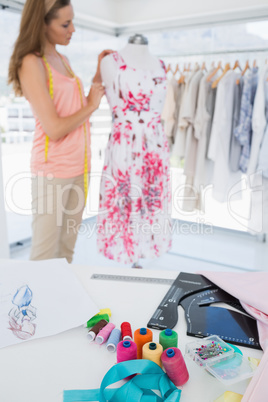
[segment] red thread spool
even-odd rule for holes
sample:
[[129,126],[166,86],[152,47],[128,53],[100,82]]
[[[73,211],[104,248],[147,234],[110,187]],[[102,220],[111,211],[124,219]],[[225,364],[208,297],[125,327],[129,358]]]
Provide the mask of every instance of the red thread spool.
[[121,328],[122,338],[124,340],[131,340],[132,342],[132,333],[131,326],[129,322],[124,322],[121,324]]
[[187,382],[189,378],[189,374],[183,357],[181,351],[177,348],[173,347],[167,349],[162,353],[161,358],[162,363],[167,375],[173,383],[177,386],[182,386]]

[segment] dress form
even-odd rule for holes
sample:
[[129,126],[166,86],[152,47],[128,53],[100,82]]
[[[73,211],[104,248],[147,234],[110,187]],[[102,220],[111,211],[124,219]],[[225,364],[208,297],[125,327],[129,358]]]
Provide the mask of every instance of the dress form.
[[[159,62],[158,58],[151,54],[148,47],[148,40],[142,35],[137,34],[131,37],[125,47],[118,52],[124,60],[126,64],[130,67],[137,69],[141,69],[154,70],[159,68]],[[116,70],[116,65],[111,57],[106,57],[102,59],[100,66],[101,70],[102,81],[106,87],[112,85],[112,84]]]
[[[169,159],[165,136],[160,122],[160,111],[165,91],[165,69],[160,60],[151,54],[148,48],[148,41],[141,35],[134,35],[122,50],[103,59],[101,63],[101,76],[106,89],[107,98],[113,113],[113,129],[110,137],[107,155],[105,162],[105,172],[113,176],[118,184],[116,188],[123,192],[124,188],[120,186],[122,174],[127,176],[130,172],[130,182],[143,188],[145,194],[149,187],[146,183],[152,183],[148,176],[148,182],[142,178],[144,164],[150,165],[151,161],[150,156],[152,152],[158,156],[166,168],[162,172],[167,172]],[[156,245],[156,235],[152,236],[144,232],[141,237],[137,237],[139,222],[146,224],[151,210],[149,205],[143,209],[136,205],[136,201],[130,197],[125,198],[125,192],[122,196],[126,204],[121,204],[116,208],[111,207],[109,222],[120,222],[124,229],[124,223],[129,221],[128,214],[124,212],[120,213],[121,208],[125,205],[133,205],[133,211],[139,211],[136,220],[136,212],[133,227],[127,236],[123,229],[119,233],[118,241],[110,238],[108,232],[100,233],[98,241],[100,251],[108,258],[114,259],[121,254],[127,264],[127,260],[133,263],[132,268],[142,268],[138,259],[147,258],[151,249],[152,255],[156,256],[164,245],[168,249],[168,235]],[[106,208],[111,200],[111,194],[108,182],[103,175],[101,186],[100,208]],[[145,147],[141,146],[147,142],[143,127],[146,123],[148,127],[146,133],[151,139]],[[125,236],[125,250],[133,252],[127,255],[122,252],[122,239]],[[107,226],[107,220],[105,216],[99,218],[100,225]],[[161,181],[165,189],[168,179],[162,177]],[[148,250],[139,245],[143,242],[148,246]],[[164,194],[168,194],[168,190],[164,190]],[[154,208],[158,208],[157,200]],[[144,151],[145,158],[141,156]],[[135,168],[137,173],[133,173]],[[145,214],[142,210],[147,210]],[[119,253],[114,252],[118,249]]]

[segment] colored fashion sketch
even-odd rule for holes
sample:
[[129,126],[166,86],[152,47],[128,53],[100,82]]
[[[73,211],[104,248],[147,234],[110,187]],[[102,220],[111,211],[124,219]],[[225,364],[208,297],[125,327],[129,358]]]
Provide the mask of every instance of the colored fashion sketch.
[[35,334],[36,326],[32,321],[36,319],[36,308],[31,305],[33,294],[31,290],[28,285],[24,285],[19,288],[16,292],[12,299],[12,303],[15,305],[9,312],[9,328],[17,338],[25,340],[31,338]]

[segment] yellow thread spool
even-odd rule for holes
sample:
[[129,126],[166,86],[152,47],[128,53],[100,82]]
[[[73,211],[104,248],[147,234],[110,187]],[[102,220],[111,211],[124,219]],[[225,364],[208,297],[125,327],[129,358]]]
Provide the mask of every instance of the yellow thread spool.
[[145,344],[144,343],[142,350],[142,358],[145,359],[150,360],[154,362],[160,366],[162,368],[161,356],[163,352],[163,347],[159,343],[149,342]]
[[98,312],[99,315],[104,314],[108,314],[110,318],[111,316],[111,310],[108,308],[103,308],[105,309],[100,309],[99,314]]

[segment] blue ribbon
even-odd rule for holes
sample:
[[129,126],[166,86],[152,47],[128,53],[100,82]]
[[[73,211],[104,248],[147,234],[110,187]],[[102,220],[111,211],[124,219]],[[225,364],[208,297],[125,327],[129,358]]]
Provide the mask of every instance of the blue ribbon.
[[[173,383],[159,366],[150,360],[141,360],[134,360],[118,363],[109,370],[104,377],[101,384],[100,389],[84,390],[74,390],[64,391],[63,396],[63,402],[88,402],[92,401],[105,402],[163,402],[176,402],[180,401],[181,391]],[[138,374],[119,388],[105,389],[111,385],[134,374]],[[153,390],[157,390],[161,392],[161,397],[156,394]]]

